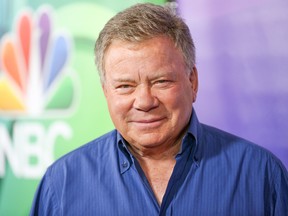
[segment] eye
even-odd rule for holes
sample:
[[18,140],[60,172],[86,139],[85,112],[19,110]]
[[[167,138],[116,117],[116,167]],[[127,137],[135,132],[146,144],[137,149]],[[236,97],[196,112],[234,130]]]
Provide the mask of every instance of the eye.
[[120,84],[115,87],[116,91],[120,94],[128,94],[132,92],[133,92],[134,88],[134,85],[130,84],[126,84],[127,83],[123,84]]
[[157,87],[164,88],[165,87],[169,87],[172,83],[172,81],[167,79],[158,79],[160,80],[156,80],[153,84]]
[[122,84],[124,85],[120,85],[115,88],[119,89],[127,89],[133,87],[131,85],[127,84]]
[[158,84],[156,83],[160,84],[170,82],[167,80],[158,80],[154,83]]

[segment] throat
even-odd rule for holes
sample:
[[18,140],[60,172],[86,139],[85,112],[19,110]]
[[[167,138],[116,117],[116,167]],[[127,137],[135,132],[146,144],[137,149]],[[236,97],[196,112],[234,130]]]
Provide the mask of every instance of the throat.
[[181,140],[182,136],[178,136],[180,137],[171,145],[163,145],[156,148],[136,148],[140,146],[130,145],[127,146],[132,154],[137,160],[148,181],[158,203],[161,206],[163,198],[165,194],[168,184],[173,172],[176,162],[175,158],[179,151],[181,146]]
[[158,160],[156,161],[152,159],[142,158],[137,158],[140,165],[146,177],[149,182],[151,188],[159,205],[161,206],[163,198],[165,194],[168,184],[169,181],[173,172],[174,167],[176,163],[176,161],[174,157],[173,158],[162,160]]

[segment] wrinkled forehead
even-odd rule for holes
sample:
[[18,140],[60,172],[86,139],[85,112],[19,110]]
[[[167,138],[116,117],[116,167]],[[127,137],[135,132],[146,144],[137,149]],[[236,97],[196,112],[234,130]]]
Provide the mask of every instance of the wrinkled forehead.
[[137,72],[141,73],[143,72],[147,73],[149,72],[156,73],[171,72],[179,70],[186,71],[186,65],[182,53],[175,47],[173,43],[169,38],[165,37],[157,37],[149,40],[144,41],[140,43],[132,43],[130,42],[117,40],[112,43],[106,53],[104,66],[106,72],[111,73],[116,71],[121,72],[122,75]]

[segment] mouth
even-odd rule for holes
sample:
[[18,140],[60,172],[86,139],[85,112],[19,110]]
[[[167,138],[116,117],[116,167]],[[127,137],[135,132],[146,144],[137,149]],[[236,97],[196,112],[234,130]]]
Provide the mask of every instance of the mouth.
[[146,128],[155,128],[160,126],[165,120],[165,118],[155,118],[151,119],[146,119],[134,120],[129,123],[131,123],[135,126],[137,127]]

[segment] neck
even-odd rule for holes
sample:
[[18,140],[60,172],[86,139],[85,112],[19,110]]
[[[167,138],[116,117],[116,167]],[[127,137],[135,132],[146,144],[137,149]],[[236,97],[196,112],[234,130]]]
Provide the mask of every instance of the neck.
[[177,153],[179,152],[181,144],[181,140],[178,141],[170,146],[160,146],[154,147],[142,148],[140,149],[135,146],[131,145],[128,145],[128,147],[133,156],[137,158],[139,160],[166,160],[172,158],[174,159]]
[[177,155],[180,150],[182,141],[182,139],[186,131],[186,128],[178,137],[177,139],[173,141],[174,142],[169,141],[163,144],[156,146],[141,147],[140,149],[139,146],[131,144],[128,145],[128,147],[133,156],[137,158],[139,160],[152,160],[156,161],[163,160],[172,159],[174,160],[176,155]]

